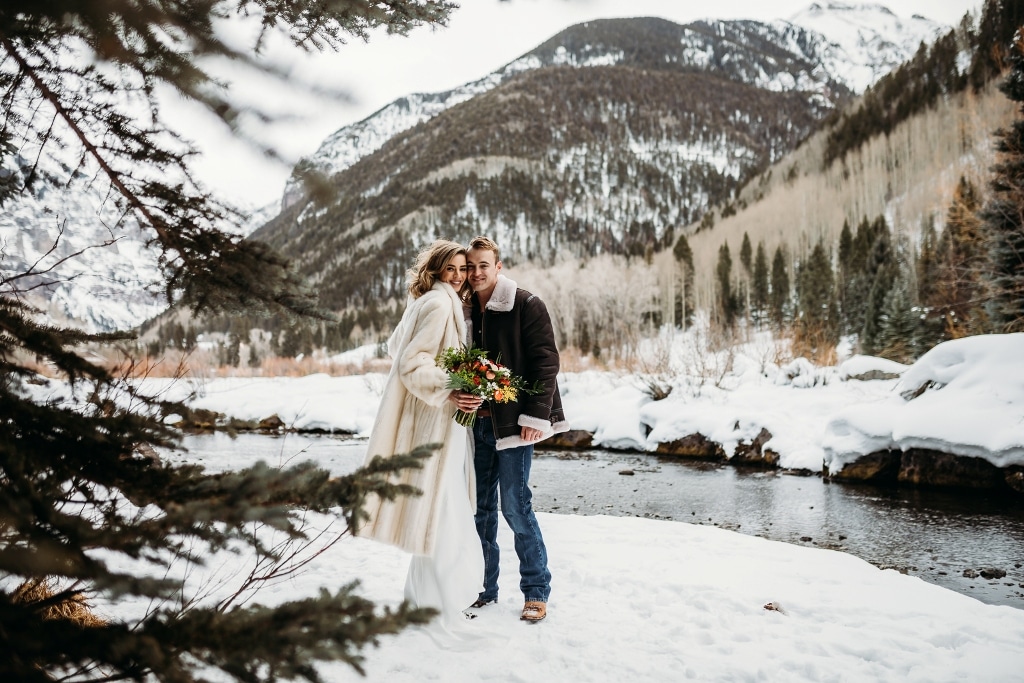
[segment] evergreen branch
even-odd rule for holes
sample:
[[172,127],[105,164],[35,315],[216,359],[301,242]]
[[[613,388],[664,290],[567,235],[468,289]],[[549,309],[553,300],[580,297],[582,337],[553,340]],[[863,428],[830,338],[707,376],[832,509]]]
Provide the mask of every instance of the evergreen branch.
[[356,648],[378,643],[379,636],[394,634],[409,624],[424,624],[437,612],[431,609],[413,608],[404,602],[396,609],[386,608],[378,615],[372,603],[352,593],[359,583],[350,583],[333,595],[322,588],[318,596],[271,608],[258,605],[222,612],[211,608],[193,611],[172,622],[160,618],[146,625],[141,632],[179,649],[187,645],[192,656],[241,680],[264,681],[300,677],[310,681],[322,680],[306,658],[305,653],[316,652],[318,659],[343,661],[364,675],[363,659]]
[[66,124],[87,152],[105,173],[110,181],[121,193],[124,198],[145,218],[148,223],[167,244],[173,241],[167,231],[167,226],[154,215],[149,210],[139,197],[127,187],[121,175],[112,168],[105,157],[79,124],[78,120],[67,110],[58,96],[45,82],[12,42],[8,36],[0,32],[0,44],[28,77],[42,97],[53,107],[56,113]]
[[[3,274],[0,298],[0,572],[37,579],[53,576],[65,589],[35,604],[19,604],[0,586],[1,676],[15,680],[194,680],[209,666],[249,681],[301,676],[318,681],[315,660],[341,660],[362,671],[360,649],[408,624],[425,622],[433,612],[404,606],[378,613],[370,602],[353,595],[354,583],[341,591],[271,609],[234,607],[268,582],[297,573],[365,518],[362,506],[371,494],[387,498],[418,493],[395,476],[429,452],[382,459],[339,479],[308,463],[282,470],[261,465],[239,472],[210,475],[195,466],[173,466],[161,461],[154,448],[176,448],[180,438],[161,419],[181,405],[152,396],[82,354],[81,345],[130,339],[128,333],[91,334],[42,322],[39,312],[13,294],[43,285],[82,250],[51,264],[68,227],[63,222],[52,249],[23,272]],[[426,0],[240,0],[110,0],[103,2],[9,0],[0,7],[0,154],[13,157],[20,145],[38,145],[0,185],[0,203],[49,180],[43,149],[75,147],[71,179],[82,173],[89,189],[105,181],[103,201],[117,208],[116,226],[136,216],[141,228],[155,231],[149,244],[158,246],[169,301],[184,300],[196,310],[243,307],[325,317],[287,259],[263,245],[226,234],[216,226],[238,214],[203,190],[190,171],[188,143],[162,122],[156,99],[158,86],[167,85],[212,111],[239,137],[239,110],[198,62],[200,58],[223,57],[281,75],[256,57],[230,47],[218,37],[214,22],[250,12],[259,13],[264,32],[283,31],[305,50],[336,46],[345,34],[364,37],[376,25],[401,34],[417,23],[440,23],[455,6]],[[41,614],[80,586],[89,594],[150,598],[144,617],[83,625]],[[202,604],[225,584],[206,584],[194,595],[191,587],[208,555],[221,549],[255,552],[256,562],[238,595],[214,609]],[[38,365],[52,366],[68,385],[53,385],[44,399],[33,389]],[[148,106],[149,120],[141,124],[118,109],[125,97]],[[343,518],[344,526],[315,530],[304,509]],[[107,556],[138,559],[124,569]]]

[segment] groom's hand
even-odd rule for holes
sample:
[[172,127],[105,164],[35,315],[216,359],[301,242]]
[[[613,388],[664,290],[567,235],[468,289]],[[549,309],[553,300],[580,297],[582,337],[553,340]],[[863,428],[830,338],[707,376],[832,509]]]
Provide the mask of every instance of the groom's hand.
[[543,432],[534,428],[523,426],[521,432],[521,438],[525,441],[530,442],[539,441],[543,436]]

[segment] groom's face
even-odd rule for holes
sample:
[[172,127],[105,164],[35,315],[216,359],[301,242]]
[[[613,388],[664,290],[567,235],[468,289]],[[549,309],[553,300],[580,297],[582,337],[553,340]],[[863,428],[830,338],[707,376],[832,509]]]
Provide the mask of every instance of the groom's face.
[[501,270],[501,261],[496,261],[494,251],[487,249],[470,249],[467,254],[468,277],[470,285],[475,292],[489,294],[496,285],[498,276]]

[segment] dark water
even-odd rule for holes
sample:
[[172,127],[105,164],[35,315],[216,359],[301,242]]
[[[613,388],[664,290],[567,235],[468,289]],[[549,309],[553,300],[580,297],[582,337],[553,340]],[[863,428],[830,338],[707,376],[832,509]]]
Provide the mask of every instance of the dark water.
[[[841,550],[883,567],[891,567],[985,602],[1024,609],[1024,500],[1019,496],[894,489],[824,483],[820,478],[741,470],[727,465],[681,462],[649,455],[592,450],[578,452],[537,451],[531,476],[535,510],[565,514],[633,516],[706,524],[778,541]],[[312,459],[336,473],[345,473],[362,463],[366,441],[328,437],[243,435],[234,441],[222,434],[187,437],[188,458],[212,469],[234,469],[262,459],[272,464]],[[1003,569],[1007,576],[993,580],[964,577],[964,570]]]

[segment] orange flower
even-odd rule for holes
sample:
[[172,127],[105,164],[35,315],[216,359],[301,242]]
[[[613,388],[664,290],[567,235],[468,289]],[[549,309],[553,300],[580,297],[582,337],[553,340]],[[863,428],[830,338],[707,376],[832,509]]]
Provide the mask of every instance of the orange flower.
[[501,389],[499,389],[495,391],[494,396],[494,400],[498,402],[503,402],[504,396],[504,395]]

